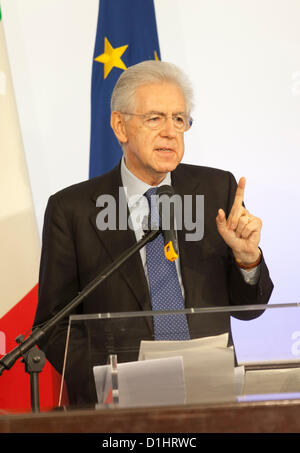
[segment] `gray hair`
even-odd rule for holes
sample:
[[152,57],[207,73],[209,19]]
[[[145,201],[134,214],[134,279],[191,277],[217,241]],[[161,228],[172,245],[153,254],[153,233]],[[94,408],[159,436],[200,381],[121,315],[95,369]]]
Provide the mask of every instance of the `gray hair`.
[[117,111],[121,112],[134,111],[135,105],[135,95],[138,88],[143,85],[153,83],[159,83],[168,82],[177,85],[182,92],[185,100],[186,109],[186,113],[190,115],[193,105],[193,91],[190,82],[185,74],[178,67],[171,63],[154,60],[147,60],[132,66],[131,66],[121,74],[114,88],[111,99],[111,111]]

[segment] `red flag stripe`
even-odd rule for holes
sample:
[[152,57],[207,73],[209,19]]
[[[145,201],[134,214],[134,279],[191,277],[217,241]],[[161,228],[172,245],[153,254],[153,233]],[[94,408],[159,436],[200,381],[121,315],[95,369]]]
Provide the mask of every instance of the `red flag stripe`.
[[[35,285],[27,295],[0,319],[0,356],[1,356],[13,349],[16,345],[15,339],[18,335],[27,333],[31,328],[33,321],[37,303],[38,293],[38,285]],[[24,365],[20,360],[9,370],[4,371],[0,379],[0,411],[17,411],[19,412],[30,411],[30,380],[29,376],[25,371]],[[40,396],[40,404],[41,410],[50,409],[58,405],[60,383],[61,381],[60,376],[48,362],[47,362],[39,378]]]

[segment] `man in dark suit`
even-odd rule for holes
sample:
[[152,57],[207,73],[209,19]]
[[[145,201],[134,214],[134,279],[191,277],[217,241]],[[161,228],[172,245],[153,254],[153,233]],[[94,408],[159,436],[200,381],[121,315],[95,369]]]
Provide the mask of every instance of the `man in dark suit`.
[[[180,164],[184,153],[184,132],[190,128],[191,90],[183,74],[174,66],[163,62],[149,61],[135,65],[123,73],[116,85],[112,98],[111,125],[122,147],[124,156],[120,164],[107,174],[65,189],[50,197],[45,216],[39,286],[39,301],[34,325],[44,323],[69,302],[95,277],[139,239],[141,228],[99,230],[99,195],[111,195],[119,207],[121,188],[126,187],[129,216],[134,212],[127,193],[140,196],[150,187],[171,184],[180,197],[204,195],[204,237],[198,241],[187,241],[185,228],[178,231],[179,255],[177,272],[185,307],[208,307],[268,303],[273,287],[259,244],[262,222],[244,207],[245,178],[241,178],[237,185],[231,173],[216,169]],[[133,256],[84,300],[76,311],[81,314],[151,310],[151,294],[144,251]],[[87,335],[83,328],[74,328],[69,366],[65,371],[71,403],[94,402],[95,396],[93,385],[86,386],[83,369],[91,370],[94,361],[83,345]],[[116,338],[116,343],[124,353],[117,358],[121,361],[135,359],[140,339],[153,339],[152,324],[143,320],[123,321],[112,333]],[[231,330],[228,313],[213,316],[189,317],[190,338],[220,334]],[[50,362],[61,372],[62,368],[68,320],[66,319],[51,331],[40,344]],[[106,361],[105,334],[99,329],[96,349],[102,357],[101,362]],[[124,347],[133,329],[136,337],[134,346]],[[120,222],[117,207],[116,226]]]

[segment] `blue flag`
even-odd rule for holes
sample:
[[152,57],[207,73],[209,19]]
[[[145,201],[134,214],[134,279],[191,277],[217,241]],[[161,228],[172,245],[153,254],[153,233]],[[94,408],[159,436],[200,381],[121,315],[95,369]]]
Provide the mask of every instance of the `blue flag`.
[[122,150],[110,126],[110,101],[113,88],[121,73],[130,66],[145,60],[160,59],[160,54],[153,0],[100,0],[96,39],[92,72],[91,119],[90,161],[89,174],[90,178],[103,174],[110,170],[119,162],[122,155]]

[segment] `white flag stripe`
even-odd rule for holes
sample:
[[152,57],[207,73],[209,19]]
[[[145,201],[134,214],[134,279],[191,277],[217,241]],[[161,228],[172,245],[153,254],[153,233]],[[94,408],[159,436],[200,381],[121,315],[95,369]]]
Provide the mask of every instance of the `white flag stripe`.
[[0,286],[2,294],[0,306],[0,318],[25,296],[37,283],[40,252],[40,243],[36,223],[28,175],[23,147],[9,65],[6,49],[2,19],[0,25],[0,139],[0,271]]

